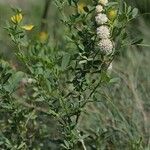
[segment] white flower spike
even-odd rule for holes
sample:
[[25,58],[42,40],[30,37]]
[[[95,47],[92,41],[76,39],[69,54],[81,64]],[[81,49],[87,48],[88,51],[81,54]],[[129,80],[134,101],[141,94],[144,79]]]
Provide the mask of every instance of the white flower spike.
[[113,44],[111,40],[109,39],[103,39],[101,40],[100,40],[99,44],[98,42],[99,49],[103,52],[107,54],[110,54],[112,52],[113,48]]
[[106,15],[107,14],[99,13],[95,18],[95,20],[97,24],[98,25],[102,25],[106,23],[107,23],[108,19]]
[[108,0],[99,0],[99,3],[105,6],[108,2]]
[[96,13],[101,13],[103,11],[103,7],[101,5],[97,5],[96,8]]
[[110,38],[110,31],[108,27],[109,26],[103,25],[97,28],[97,34],[98,38],[103,39]]

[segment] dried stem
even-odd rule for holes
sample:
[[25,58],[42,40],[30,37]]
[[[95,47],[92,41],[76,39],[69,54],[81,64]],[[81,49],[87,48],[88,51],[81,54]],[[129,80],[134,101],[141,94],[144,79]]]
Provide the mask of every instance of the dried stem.
[[51,0],[45,0],[45,5],[43,11],[41,22],[41,29],[39,30],[43,31],[47,31],[47,19],[50,6],[51,2]]

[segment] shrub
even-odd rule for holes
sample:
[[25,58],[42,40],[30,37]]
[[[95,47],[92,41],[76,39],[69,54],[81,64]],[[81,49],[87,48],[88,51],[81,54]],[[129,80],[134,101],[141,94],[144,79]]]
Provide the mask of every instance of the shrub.
[[[130,132],[126,132],[126,127],[130,126],[127,120],[120,114],[118,109],[113,104],[106,96],[103,89],[118,80],[111,77],[110,73],[111,69],[110,66],[112,62],[118,55],[123,46],[130,44],[138,44],[141,40],[133,41],[128,41],[128,35],[126,32],[126,25],[137,16],[137,8],[133,9],[124,2],[109,2],[101,0],[94,0],[91,4],[87,5],[76,0],[68,0],[62,1],[55,0],[54,2],[60,12],[62,25],[66,33],[63,38],[61,45],[54,47],[49,41],[49,35],[45,32],[40,33],[39,38],[31,39],[28,33],[35,27],[32,25],[25,25],[23,13],[20,9],[14,9],[14,14],[8,22],[6,29],[12,40],[15,46],[15,53],[21,65],[18,69],[14,69],[7,63],[1,60],[0,87],[0,110],[1,122],[0,126],[1,130],[0,143],[1,149],[21,150],[34,149],[32,150],[44,149],[89,149],[93,150],[112,149],[118,149],[125,146],[125,149],[142,149],[142,139],[138,138],[135,140]],[[87,107],[96,103],[109,104],[112,108],[112,112],[119,116],[117,121],[123,122],[125,126],[120,130],[115,129],[115,122],[109,123],[109,119],[105,119],[111,126],[99,126],[95,121],[93,126],[97,126],[98,131],[90,130],[84,123],[85,114],[89,114]],[[64,13],[64,8],[68,9],[72,8],[73,12],[69,15]]]

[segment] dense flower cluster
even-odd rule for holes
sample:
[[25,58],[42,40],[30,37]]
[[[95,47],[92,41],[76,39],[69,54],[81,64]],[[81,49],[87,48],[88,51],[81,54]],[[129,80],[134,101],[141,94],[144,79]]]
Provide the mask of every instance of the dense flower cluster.
[[101,50],[102,51],[106,53],[106,54],[110,54],[112,52],[113,46],[112,41],[110,39],[107,38],[105,39],[100,40],[99,44],[98,42],[98,45]]
[[99,13],[98,13],[95,18],[96,21],[98,25],[102,25],[106,23],[107,23],[108,19],[106,15],[107,14]]
[[97,30],[97,36],[102,39],[105,39],[110,37],[110,32],[108,26],[103,26],[105,25],[98,27]]
[[98,28],[97,26],[97,31],[96,31],[98,39],[101,40],[98,43],[98,45],[99,49],[107,54],[110,54],[112,52],[113,48],[113,44],[111,40],[110,39],[110,30],[108,24],[107,26],[108,19],[107,15],[104,12],[104,8],[106,4],[107,6],[108,0],[99,0],[99,2],[97,6],[96,7],[96,12],[95,21],[96,21]]
[[108,2],[108,0],[99,0],[99,3],[102,5],[106,5]]
[[97,5],[96,8],[96,13],[101,13],[103,11],[103,7],[101,5]]

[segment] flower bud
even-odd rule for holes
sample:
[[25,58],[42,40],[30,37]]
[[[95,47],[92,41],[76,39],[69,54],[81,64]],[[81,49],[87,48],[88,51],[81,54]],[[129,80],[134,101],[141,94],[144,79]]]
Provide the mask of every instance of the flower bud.
[[99,3],[103,5],[106,5],[108,2],[108,0],[99,0]]
[[101,13],[103,11],[103,7],[101,5],[97,5],[96,8],[96,13]]

